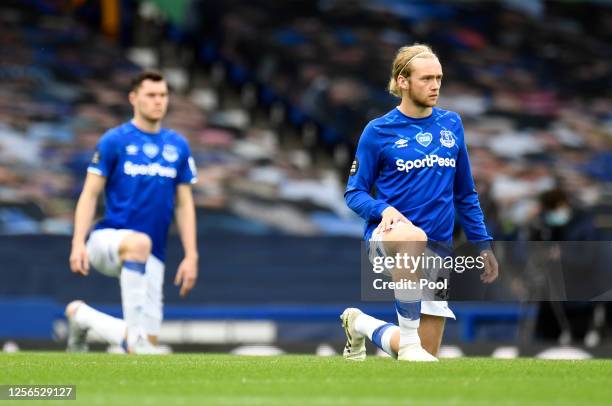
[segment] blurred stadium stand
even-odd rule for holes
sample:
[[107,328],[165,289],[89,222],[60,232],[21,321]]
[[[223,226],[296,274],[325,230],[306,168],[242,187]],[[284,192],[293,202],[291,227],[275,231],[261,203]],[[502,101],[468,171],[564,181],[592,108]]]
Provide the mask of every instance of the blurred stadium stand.
[[[539,195],[558,186],[568,191],[574,206],[590,214],[599,239],[612,237],[612,30],[612,10],[605,2],[502,1],[498,2],[401,2],[381,0],[271,1],[244,2],[236,0],[172,1],[8,0],[0,4],[0,242],[5,249],[0,260],[2,306],[16,306],[23,297],[47,301],[35,313],[52,303],[54,319],[61,318],[61,305],[76,294],[98,303],[119,303],[115,281],[96,276],[78,281],[67,272],[68,239],[60,237],[71,233],[74,204],[99,135],[132,115],[126,96],[130,76],[142,66],[162,69],[173,89],[170,112],[164,123],[189,138],[202,180],[195,188],[202,242],[202,284],[188,303],[194,314],[215,318],[200,305],[225,307],[231,317],[231,304],[276,309],[279,319],[289,304],[296,304],[316,321],[335,319],[338,308],[358,300],[358,253],[362,222],[345,207],[342,195],[349,165],[359,134],[366,122],[392,108],[396,102],[385,90],[390,61],[399,46],[417,41],[430,43],[441,57],[446,77],[439,106],[458,111],[464,119],[473,169],[489,228],[497,240],[528,239],[532,226],[542,221]],[[532,310],[470,306],[463,315],[458,307],[462,327],[449,326],[449,338],[513,340],[517,333],[517,320]],[[169,318],[183,318],[170,278],[165,288]],[[494,330],[472,331],[470,314],[488,318]],[[299,257],[289,275],[285,266],[273,266],[279,255]],[[223,252],[240,262],[241,274],[222,260]],[[288,292],[282,281],[299,282],[304,290]],[[239,259],[231,252],[241,240],[247,247]],[[236,303],[237,289],[246,289],[245,303]],[[11,307],[1,307],[0,315],[15,318]],[[391,312],[374,308],[376,314],[392,319]],[[174,272],[171,258],[167,278]]]
[[[206,253],[202,262],[203,273],[201,283],[187,298],[181,299],[173,285],[173,271],[182,258],[179,241],[172,241],[169,247],[164,295],[166,321],[213,320],[215,333],[202,331],[213,327],[202,322],[197,330],[192,323],[172,324],[162,332],[162,339],[178,336],[192,344],[223,344],[213,340],[219,329],[218,321],[238,322],[266,320],[274,340],[287,344],[322,342],[341,342],[344,334],[338,325],[338,316],[348,303],[360,303],[360,243],[354,239],[337,237],[306,238],[302,237],[283,237],[282,241],[275,237],[257,236],[234,236],[231,241],[205,236],[200,243],[202,252]],[[0,267],[17,271],[4,273],[0,290],[0,337],[47,341],[62,333],[62,321],[65,304],[76,297],[118,316],[122,313],[116,280],[94,273],[86,278],[78,278],[64,270],[65,257],[69,254],[70,238],[62,236],[0,236]],[[447,339],[464,343],[479,340],[495,340],[506,342],[519,338],[517,324],[522,318],[534,318],[533,307],[512,303],[489,303],[485,306],[462,301],[454,307],[459,321],[448,323]],[[396,317],[394,308],[386,303],[361,303],[361,307],[377,317],[393,321]],[[248,332],[239,338],[249,342]],[[37,255],[23,255],[27,251]],[[234,255],[240,249],[241,255]]]

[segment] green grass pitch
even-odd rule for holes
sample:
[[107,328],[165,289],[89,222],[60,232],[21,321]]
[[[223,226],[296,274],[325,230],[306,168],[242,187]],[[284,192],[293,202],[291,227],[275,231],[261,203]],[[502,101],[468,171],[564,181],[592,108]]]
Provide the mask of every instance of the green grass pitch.
[[[166,356],[131,356],[96,353],[78,354],[24,352],[12,354],[0,354],[0,384],[77,384],[77,401],[54,401],[50,404],[85,405],[356,405],[522,405],[612,405],[612,360],[564,361],[551,361],[528,359],[502,360],[475,358],[444,360],[435,364],[400,363],[388,358],[370,357],[364,362],[346,362],[340,356],[324,357],[289,355],[270,357],[250,357],[215,354],[177,354]],[[1,404],[40,404],[41,401],[0,401]]]

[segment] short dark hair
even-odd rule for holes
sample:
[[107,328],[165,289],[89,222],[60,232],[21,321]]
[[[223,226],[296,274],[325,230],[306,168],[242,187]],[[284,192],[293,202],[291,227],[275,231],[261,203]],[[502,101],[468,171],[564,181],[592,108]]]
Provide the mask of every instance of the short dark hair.
[[540,195],[540,204],[544,210],[553,210],[563,205],[569,203],[569,197],[564,189],[556,188],[545,192]]
[[154,70],[147,69],[142,71],[134,77],[132,79],[130,84],[131,86],[131,91],[135,91],[141,86],[142,82],[146,80],[150,80],[155,82],[164,81],[165,79],[162,73],[158,71]]

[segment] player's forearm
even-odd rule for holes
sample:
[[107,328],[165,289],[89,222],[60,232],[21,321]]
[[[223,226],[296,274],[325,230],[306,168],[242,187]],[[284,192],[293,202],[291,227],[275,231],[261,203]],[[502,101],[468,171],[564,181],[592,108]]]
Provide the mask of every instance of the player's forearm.
[[484,217],[479,217],[481,218],[475,221],[464,216],[460,216],[460,222],[464,231],[468,241],[477,243],[491,241],[492,239],[488,232],[484,221]]
[[345,200],[348,207],[354,211],[361,217],[366,220],[377,221],[381,219],[383,210],[390,206],[388,203],[375,199],[367,192],[360,190],[353,190],[345,193]]
[[74,229],[72,243],[84,243],[87,235],[94,219],[97,202],[97,197],[89,194],[83,193],[79,199],[76,207],[74,223]]
[[197,237],[196,228],[196,221],[195,208],[193,204],[184,203],[176,207],[176,214],[177,226],[186,258],[191,258],[198,261]]
[[460,222],[468,240],[472,242],[482,242],[492,240],[486,228],[483,211],[482,211],[473,178],[471,170],[467,148],[463,143],[457,159],[454,189],[454,204],[458,214]]
[[479,202],[477,193],[474,191],[473,193],[466,195],[461,198],[455,197],[455,206],[460,222],[468,240],[472,242],[482,242],[492,240],[486,228],[484,215]]

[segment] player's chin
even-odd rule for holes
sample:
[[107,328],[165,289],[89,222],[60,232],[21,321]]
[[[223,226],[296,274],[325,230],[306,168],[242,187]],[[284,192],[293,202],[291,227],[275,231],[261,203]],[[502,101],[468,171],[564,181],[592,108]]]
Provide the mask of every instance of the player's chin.
[[165,116],[165,112],[161,111],[153,111],[146,115],[147,116],[146,118],[152,121],[157,121],[161,120]]

